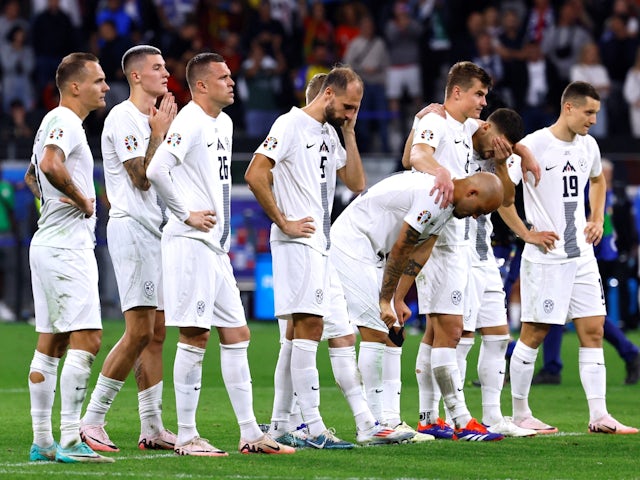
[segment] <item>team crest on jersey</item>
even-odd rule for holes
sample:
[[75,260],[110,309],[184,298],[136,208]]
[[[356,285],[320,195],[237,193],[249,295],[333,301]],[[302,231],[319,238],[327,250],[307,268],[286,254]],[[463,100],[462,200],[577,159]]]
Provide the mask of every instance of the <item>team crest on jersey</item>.
[[549,314],[553,311],[554,307],[554,301],[550,299],[545,299],[543,302],[543,308],[545,312],[545,313]]
[[584,157],[580,157],[578,161],[580,170],[583,172],[586,172],[587,168],[587,162],[585,158]]
[[138,142],[135,136],[133,135],[129,135],[124,138],[124,143],[127,150],[127,151],[132,152],[138,149]]
[[568,160],[563,169],[563,172],[574,172],[576,171],[574,167],[573,167],[569,161]]
[[417,220],[420,225],[423,225],[429,222],[432,216],[431,212],[427,211],[429,210],[425,210],[421,212],[417,215]]
[[202,316],[204,314],[205,310],[205,302],[201,300],[199,301],[198,301],[196,306],[197,310],[197,314],[198,316]]
[[515,159],[512,154],[507,160],[507,167],[509,168],[513,166],[515,162]]
[[428,140],[428,141],[433,140],[434,136],[434,132],[432,130],[428,129],[424,130],[423,130],[420,135],[421,139]]
[[226,137],[225,136],[224,141],[226,148],[225,150],[227,151],[231,151],[231,145],[230,141],[228,137]]
[[461,292],[458,290],[454,290],[451,294],[451,302],[455,305],[459,305],[462,300],[462,292]]
[[175,147],[178,146],[181,142],[181,136],[180,134],[176,132],[177,133],[173,133],[167,137],[167,144],[173,146],[171,147]]
[[275,137],[268,136],[265,140],[263,144],[263,148],[269,151],[273,150],[277,147],[278,141]]
[[336,143],[334,138],[331,138],[330,141],[330,149],[331,153],[334,153],[336,148]]
[[64,134],[64,132],[62,128],[55,128],[49,132],[49,137],[51,139],[59,140],[63,138]]
[[316,303],[321,304],[323,303],[324,295],[324,293],[322,289],[317,289],[315,292],[315,299]]
[[144,290],[145,296],[149,297],[149,299],[153,295],[155,290],[155,286],[153,282],[151,281],[146,281],[144,284]]

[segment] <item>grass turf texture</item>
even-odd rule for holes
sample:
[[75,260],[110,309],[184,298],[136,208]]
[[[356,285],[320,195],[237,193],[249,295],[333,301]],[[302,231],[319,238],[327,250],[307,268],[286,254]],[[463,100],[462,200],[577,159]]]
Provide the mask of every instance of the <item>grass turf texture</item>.
[[[566,333],[563,345],[564,370],[561,386],[533,386],[530,400],[534,414],[544,421],[558,427],[561,434],[484,443],[437,441],[420,444],[371,447],[345,451],[300,450],[295,455],[275,456],[242,455],[237,452],[239,431],[221,379],[217,339],[213,335],[205,360],[198,418],[199,433],[217,446],[230,452],[227,458],[178,457],[171,452],[140,451],[137,447],[139,425],[135,382],[129,377],[107,417],[110,437],[122,450],[117,454],[106,454],[116,458],[116,463],[97,465],[42,463],[28,463],[28,453],[32,440],[30,424],[27,375],[36,339],[33,327],[22,324],[1,324],[0,329],[0,478],[15,479],[31,478],[70,479],[107,477],[131,479],[244,479],[314,478],[319,479],[431,478],[542,479],[640,478],[640,435],[620,436],[587,434],[588,412],[577,370],[577,340],[574,333]],[[254,409],[259,422],[269,422],[273,397],[272,381],[278,348],[276,323],[251,322],[252,340],[249,352],[254,392]],[[640,385],[624,386],[624,365],[613,349],[605,345],[608,370],[608,408],[624,424],[640,426]],[[333,381],[325,343],[317,353],[321,379],[321,410],[326,424],[336,428],[339,437],[355,442],[354,422],[346,402]],[[408,336],[404,346],[402,412],[404,419],[415,427],[418,404],[414,366],[419,337]],[[172,369],[177,333],[170,327],[165,348],[164,421],[167,428],[177,432],[172,380]],[[480,390],[469,383],[476,377],[475,368],[480,343],[477,339],[470,356],[465,394],[472,414],[481,418]],[[102,349],[95,363],[89,391],[93,387],[103,359],[122,333],[123,321],[106,321]],[[54,438],[59,439],[59,396],[53,412]],[[502,397],[503,413],[511,413],[510,389],[507,385]],[[635,332],[630,335],[634,343],[640,343],[640,333]]]

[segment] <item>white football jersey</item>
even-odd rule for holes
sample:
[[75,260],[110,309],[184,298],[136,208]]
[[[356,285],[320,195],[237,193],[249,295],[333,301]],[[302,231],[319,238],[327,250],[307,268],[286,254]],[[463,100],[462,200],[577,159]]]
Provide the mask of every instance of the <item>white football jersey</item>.
[[[587,243],[584,232],[586,226],[585,207],[585,188],[590,178],[599,176],[602,170],[600,151],[595,139],[589,135],[581,136],[577,134],[572,142],[562,141],[555,137],[547,127],[526,136],[521,143],[529,148],[541,167],[541,180],[536,188],[532,178],[527,178],[523,188],[526,220],[539,231],[555,231],[560,237],[555,248],[546,254],[535,245],[526,244],[522,257],[536,263],[559,263],[582,256],[593,256],[593,246]],[[520,171],[519,182],[523,176]]]
[[64,164],[77,188],[88,198],[96,198],[93,176],[94,161],[81,120],[73,111],[65,107],[57,107],[45,115],[36,134],[32,152],[31,162],[36,168],[36,177],[42,197],[40,217],[38,223],[38,229],[33,236],[32,245],[36,245],[72,249],[80,249],[95,248],[95,230],[96,218],[95,213],[89,218],[85,218],[85,214],[75,207],[60,201],[65,195],[54,187],[40,170],[39,165],[44,153],[45,146],[54,145],[61,149],[65,158]]
[[331,223],[330,219],[336,183],[336,171],[346,165],[346,153],[339,141],[335,129],[326,123],[322,124],[297,107],[293,107],[289,112],[279,117],[273,124],[267,137],[254,153],[261,153],[275,162],[272,172],[273,176],[273,192],[278,208],[283,212],[287,219],[296,220],[309,216],[313,217],[316,230],[310,238],[292,238],[285,234],[273,223],[270,240],[304,243],[324,254],[328,253],[331,244],[330,233]]
[[151,133],[148,115],[143,114],[131,101],[127,100],[112,108],[105,120],[101,140],[106,192],[111,206],[109,213],[110,217],[118,218],[129,217],[134,219],[156,235],[161,236],[160,227],[164,223],[163,212],[158,202],[158,197],[153,187],[146,191],[141,190],[134,186],[124,166],[124,162],[139,157],[145,157]]
[[[476,119],[467,119],[464,123],[460,123],[447,113],[446,119],[434,113],[429,113],[420,119],[414,127],[413,145],[420,144],[426,144],[434,148],[434,157],[440,165],[448,169],[451,173],[452,178],[463,178],[471,174],[470,168],[473,152],[472,135],[480,128]],[[437,242],[441,245],[455,245],[468,244],[469,238],[469,219],[453,219],[445,228],[439,237]]]
[[377,264],[388,256],[397,238],[404,221],[421,234],[422,239],[439,234],[448,220],[453,219],[453,205],[443,209],[435,202],[435,196],[431,196],[430,192],[433,187],[435,178],[431,175],[413,170],[396,174],[380,181],[354,199],[345,209],[335,221],[331,231],[332,240],[336,248],[355,259],[372,264]]
[[[481,266],[489,264],[497,266],[493,252],[491,241],[491,236],[493,231],[493,227],[490,214],[477,216],[477,220],[471,217],[469,219],[469,233],[472,250],[471,257],[473,266]],[[472,174],[479,172],[486,172],[495,173],[495,163],[492,159],[484,160],[474,151],[470,170]],[[516,173],[521,167],[521,158],[517,154],[513,154],[506,160],[509,176],[514,184],[518,183],[521,176]]]
[[231,154],[232,150],[233,122],[226,113],[221,112],[216,119],[208,115],[192,100],[178,114],[172,123],[165,140],[157,150],[166,150],[177,159],[178,165],[170,171],[176,191],[189,211],[214,210],[216,214],[216,224],[206,233],[189,226],[171,214],[168,222],[163,231],[164,235],[182,236],[201,240],[218,253],[229,252],[230,239]]

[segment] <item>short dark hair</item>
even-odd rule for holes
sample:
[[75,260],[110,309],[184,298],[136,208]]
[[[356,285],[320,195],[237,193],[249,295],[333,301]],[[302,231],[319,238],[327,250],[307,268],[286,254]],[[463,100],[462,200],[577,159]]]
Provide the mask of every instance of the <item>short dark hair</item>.
[[123,73],[127,76],[129,72],[127,70],[133,62],[141,58],[145,57],[149,55],[162,55],[161,50],[153,46],[147,45],[137,45],[127,50],[123,55],[121,62],[121,66]]
[[474,79],[478,79],[482,85],[490,89],[492,86],[492,78],[483,68],[470,61],[461,61],[453,65],[450,69],[448,73],[446,85],[446,92],[445,97],[448,98],[456,85],[460,87],[465,91],[472,87]]
[[354,82],[358,82],[363,89],[363,82],[360,76],[351,68],[347,66],[335,66],[326,76],[322,84],[321,90],[325,90],[326,88],[331,87],[338,93],[344,93],[346,90],[349,83]]
[[74,52],[64,57],[56,70],[56,85],[59,90],[69,81],[83,75],[85,72],[85,64],[88,62],[93,62],[100,63],[97,57],[91,53],[83,52]]
[[561,101],[561,106],[568,102],[575,103],[580,105],[584,103],[587,96],[595,100],[600,101],[600,97],[596,89],[589,83],[581,81],[575,81],[566,86],[562,94]]
[[224,58],[219,54],[211,52],[204,52],[196,55],[189,60],[186,67],[186,78],[189,86],[193,91],[196,82],[202,74],[205,67],[211,63],[225,63]]
[[514,110],[506,108],[499,108],[492,113],[487,119],[487,122],[494,124],[499,131],[503,134],[510,143],[515,145],[517,143],[524,137],[524,124],[521,116]]

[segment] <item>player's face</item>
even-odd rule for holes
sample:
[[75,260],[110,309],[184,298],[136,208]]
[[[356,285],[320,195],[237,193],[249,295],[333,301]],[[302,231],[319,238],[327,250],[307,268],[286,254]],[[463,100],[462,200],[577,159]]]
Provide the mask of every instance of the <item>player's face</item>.
[[600,101],[594,99],[586,96],[585,101],[582,105],[577,105],[574,103],[570,103],[564,108],[567,113],[567,119],[570,130],[576,134],[583,136],[587,134],[592,125],[596,124],[597,118],[597,114],[600,109]]
[[471,87],[467,90],[459,90],[459,97],[461,104],[461,111],[466,118],[472,118],[477,119],[479,118],[483,108],[487,105],[486,96],[488,92],[488,88],[481,83],[479,79],[474,79]]
[[460,219],[461,218],[469,217],[478,218],[479,216],[488,214],[496,210],[500,205],[500,199],[496,197],[494,198],[486,198],[486,195],[476,194],[474,195],[467,195],[458,201],[455,207],[454,206],[453,216]]
[[107,91],[109,91],[109,87],[106,82],[105,75],[99,63],[90,61],[87,61],[84,68],[85,72],[82,79],[78,84],[78,97],[82,104],[89,112],[106,106],[105,97]]
[[495,154],[494,143],[494,139],[499,138],[513,149],[513,145],[509,143],[503,135],[498,133],[494,127],[488,134],[481,137],[478,153],[483,160],[488,160],[494,158]]
[[169,73],[162,55],[156,54],[158,55],[147,55],[141,63],[139,71],[141,85],[144,91],[153,96],[158,97],[164,95],[168,90],[167,84],[169,76]]
[[330,124],[336,128],[341,127],[347,120],[351,120],[357,113],[359,108],[362,97],[362,89],[359,83],[355,82],[350,82],[343,93],[337,95],[333,89],[331,98],[325,108],[325,120]]
[[235,83],[231,77],[231,73],[226,63],[220,62],[211,62],[209,65],[209,70],[206,76],[207,93],[210,100],[221,108],[228,106],[234,103],[234,93],[233,88]]

